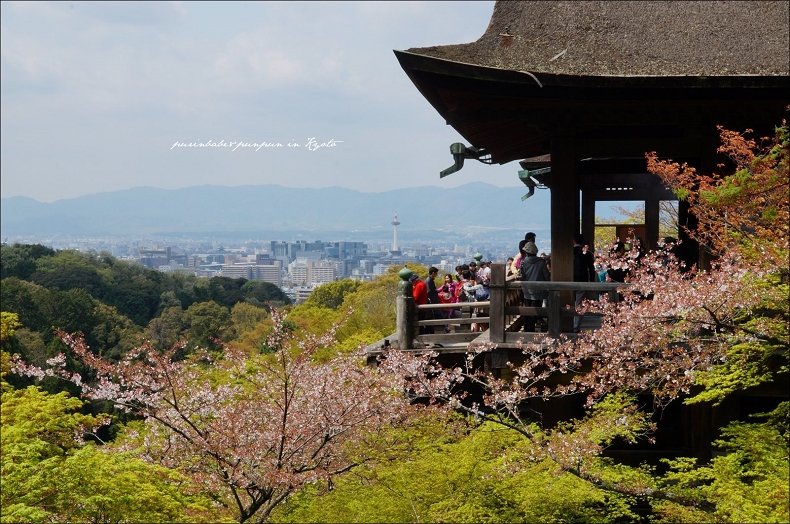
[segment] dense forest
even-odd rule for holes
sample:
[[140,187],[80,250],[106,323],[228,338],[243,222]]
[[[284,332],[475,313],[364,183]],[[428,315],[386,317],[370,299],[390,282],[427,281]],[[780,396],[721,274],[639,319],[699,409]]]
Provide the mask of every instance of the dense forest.
[[[161,274],[103,256],[25,245],[2,246],[2,446],[0,520],[8,522],[783,522],[790,520],[790,402],[775,395],[766,409],[736,418],[708,437],[714,452],[708,458],[668,455],[637,463],[615,460],[606,453],[613,446],[648,446],[662,426],[661,411],[674,404],[715,406],[755,389],[787,384],[790,349],[788,190],[788,129],[784,125],[767,146],[723,129],[721,150],[730,159],[729,170],[714,176],[649,156],[648,167],[690,205],[700,225],[690,234],[711,252],[711,268],[679,268],[668,252],[648,255],[632,268],[624,302],[592,304],[606,329],[525,349],[526,363],[513,369],[512,378],[492,378],[473,366],[444,368],[429,355],[392,351],[375,366],[366,366],[358,348],[393,333],[398,269],[372,282],[339,281],[319,287],[303,305],[290,305],[277,287],[231,279],[202,280]],[[575,397],[584,412],[555,424],[545,424],[526,407],[535,401]],[[470,348],[468,364],[491,347]],[[483,392],[478,398],[465,396],[471,385]]]

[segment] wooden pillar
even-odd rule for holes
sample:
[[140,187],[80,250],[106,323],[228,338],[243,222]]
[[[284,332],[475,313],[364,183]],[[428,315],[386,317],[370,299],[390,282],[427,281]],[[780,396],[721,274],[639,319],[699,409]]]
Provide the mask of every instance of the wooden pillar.
[[645,242],[644,248],[648,250],[654,250],[657,248],[659,237],[659,200],[656,198],[650,198],[644,202],[645,208],[645,222],[646,238],[642,240]]
[[678,205],[678,212],[679,230],[678,237],[681,243],[678,252],[678,257],[686,263],[690,267],[698,264],[699,256],[699,244],[689,236],[687,231],[696,229],[697,225],[696,218],[690,213],[688,203],[682,199]]
[[573,237],[579,230],[579,194],[575,170],[575,158],[570,138],[554,136],[551,153],[551,253],[552,281],[573,281],[572,255]]
[[490,316],[489,331],[489,335],[491,343],[498,343],[505,342],[505,305],[506,293],[505,268],[504,264],[492,264],[491,269],[489,318]]
[[[710,175],[717,171],[716,162],[717,150],[719,143],[719,136],[714,126],[710,125],[707,129],[703,128],[701,132],[700,146],[700,159],[699,172],[705,175]],[[701,269],[710,269],[711,258],[711,252],[708,247],[700,244],[698,255],[698,264]]]
[[594,197],[589,194],[589,192],[582,192],[582,233],[586,242],[594,254],[595,247],[595,211],[596,203]]
[[[580,201],[576,171],[575,153],[572,138],[562,135],[555,135],[552,140],[551,153],[551,281],[573,282],[573,236],[579,232],[579,205]],[[563,307],[574,303],[574,293],[566,291],[560,293],[557,307]],[[572,331],[572,318],[561,318],[560,331]]]

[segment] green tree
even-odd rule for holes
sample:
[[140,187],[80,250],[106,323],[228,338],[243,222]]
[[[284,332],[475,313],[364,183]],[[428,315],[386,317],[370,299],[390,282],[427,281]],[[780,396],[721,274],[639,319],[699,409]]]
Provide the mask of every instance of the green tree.
[[0,287],[0,300],[3,310],[17,314],[21,323],[30,329],[38,331],[45,331],[52,325],[47,317],[43,307],[49,297],[50,292],[42,287],[15,277],[10,277],[2,280]]
[[697,465],[696,459],[684,458],[664,461],[672,468],[661,480],[663,489],[671,493],[677,493],[696,501],[693,507],[679,505],[670,500],[655,504],[659,522],[790,522],[790,497],[788,449],[790,449],[789,414],[790,403],[784,402],[773,412],[766,423],[732,423],[723,429],[721,438],[714,442],[721,452],[707,464]]
[[3,344],[14,335],[15,331],[23,325],[19,322],[19,318],[18,314],[5,311],[1,311],[0,314],[0,344]]
[[335,481],[332,486],[319,484],[292,499],[273,516],[272,520],[283,522],[612,522],[635,519],[635,515],[629,511],[626,496],[608,494],[561,470],[547,460],[523,460],[530,452],[529,445],[514,431],[489,423],[478,427],[458,419],[448,419],[431,412],[411,427],[393,429],[368,443],[377,453],[363,466]]
[[172,306],[163,310],[160,315],[150,321],[145,331],[144,336],[148,340],[158,349],[167,349],[171,347],[183,337],[185,332],[186,322],[184,314],[180,306]]
[[16,277],[24,280],[29,279],[36,269],[36,259],[52,256],[56,253],[53,249],[40,245],[15,244],[11,245],[3,244],[0,247],[0,279],[4,279],[10,277]]
[[136,325],[127,317],[121,314],[115,307],[107,305],[101,302],[96,302],[94,308],[95,324],[91,330],[90,337],[96,345],[98,351],[112,359],[117,359],[135,346],[139,344],[142,331],[140,327]]
[[208,279],[208,291],[210,300],[228,308],[244,299],[244,294],[241,288],[248,281],[243,278],[232,278],[219,276]]
[[11,390],[3,383],[0,437],[3,452],[0,458],[0,522],[119,522],[190,521],[190,512],[199,511],[201,506],[181,491],[179,486],[188,480],[170,471],[124,454],[106,452],[93,444],[83,444],[76,437],[101,424],[98,418],[78,413],[83,402],[62,393],[50,395],[34,387],[18,390]]
[[355,292],[360,286],[360,282],[349,279],[344,279],[324,284],[315,289],[310,295],[304,304],[331,309],[337,309],[342,305],[346,295]]
[[187,327],[187,336],[190,348],[204,347],[214,349],[219,348],[218,341],[226,341],[231,334],[230,313],[227,308],[213,301],[192,304],[184,313],[184,321]]
[[96,348],[96,341],[89,336],[97,321],[95,310],[96,302],[85,289],[76,288],[63,291],[56,290],[52,292],[48,301],[43,304],[43,308],[46,312],[52,326],[71,333],[78,332],[85,333],[91,346]]
[[130,318],[138,325],[143,326],[153,318],[159,309],[161,296],[167,284],[167,276],[157,271],[152,270],[123,261],[117,261],[103,271],[103,276],[106,288],[106,293],[96,297],[111,305],[115,306],[119,311]]
[[36,271],[31,275],[30,280],[45,287],[62,290],[81,289],[96,297],[102,297],[106,292],[106,288],[97,266],[88,256],[77,251],[65,250],[59,252],[52,256],[39,258],[36,262]]
[[231,311],[231,318],[235,339],[245,336],[243,335],[253,330],[269,317],[267,311],[261,307],[245,302],[241,302],[234,305]]
[[268,282],[256,281],[247,281],[240,287],[245,301],[259,306],[263,306],[268,304],[279,305],[285,305],[290,304],[290,300],[280,287]]
[[[401,268],[397,267],[391,267],[386,274],[370,282],[363,282],[355,292],[347,295],[344,301],[343,307],[351,311],[347,319],[339,329],[337,337],[340,342],[357,333],[365,331],[371,334],[371,340],[365,340],[366,344],[394,333],[395,327],[395,310],[394,306],[398,292],[398,284],[400,280],[398,274]],[[427,274],[427,268],[419,265],[409,265],[411,270],[420,275]]]

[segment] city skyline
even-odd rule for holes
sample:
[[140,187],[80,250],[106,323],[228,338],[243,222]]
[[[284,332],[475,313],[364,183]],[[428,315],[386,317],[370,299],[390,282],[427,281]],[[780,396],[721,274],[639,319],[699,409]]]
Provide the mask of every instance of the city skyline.
[[453,187],[477,180],[500,186],[516,186],[518,165],[488,166],[469,161],[462,171],[440,181],[438,173],[452,163],[449,144],[463,140],[450,126],[436,126],[438,118],[398,65],[392,50],[476,40],[484,32],[494,5],[489,2],[288,2],[224,3],[136,2],[2,2],[2,178],[0,189],[3,197],[26,196],[44,202],[144,186],[172,189],[204,184],[228,185],[282,184],[292,187],[342,187],[365,191],[434,185]]

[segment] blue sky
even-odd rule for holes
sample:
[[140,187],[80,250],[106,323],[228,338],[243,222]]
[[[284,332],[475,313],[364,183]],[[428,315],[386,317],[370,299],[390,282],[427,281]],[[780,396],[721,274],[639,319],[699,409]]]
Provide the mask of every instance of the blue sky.
[[[448,145],[461,140],[416,90],[398,64],[391,50],[474,41],[486,30],[494,2],[136,2],[6,2],[2,3],[2,49],[1,196],[27,196],[46,201],[140,186],[171,188],[208,184],[228,185],[277,184],[292,187],[342,186],[366,192],[427,185],[447,187],[475,181],[518,187],[517,163],[491,167],[469,161],[462,171],[440,181],[438,172],[452,164]],[[282,143],[284,147],[171,148],[175,142],[210,142]],[[310,137],[320,144],[335,140],[335,147],[305,148]]]

